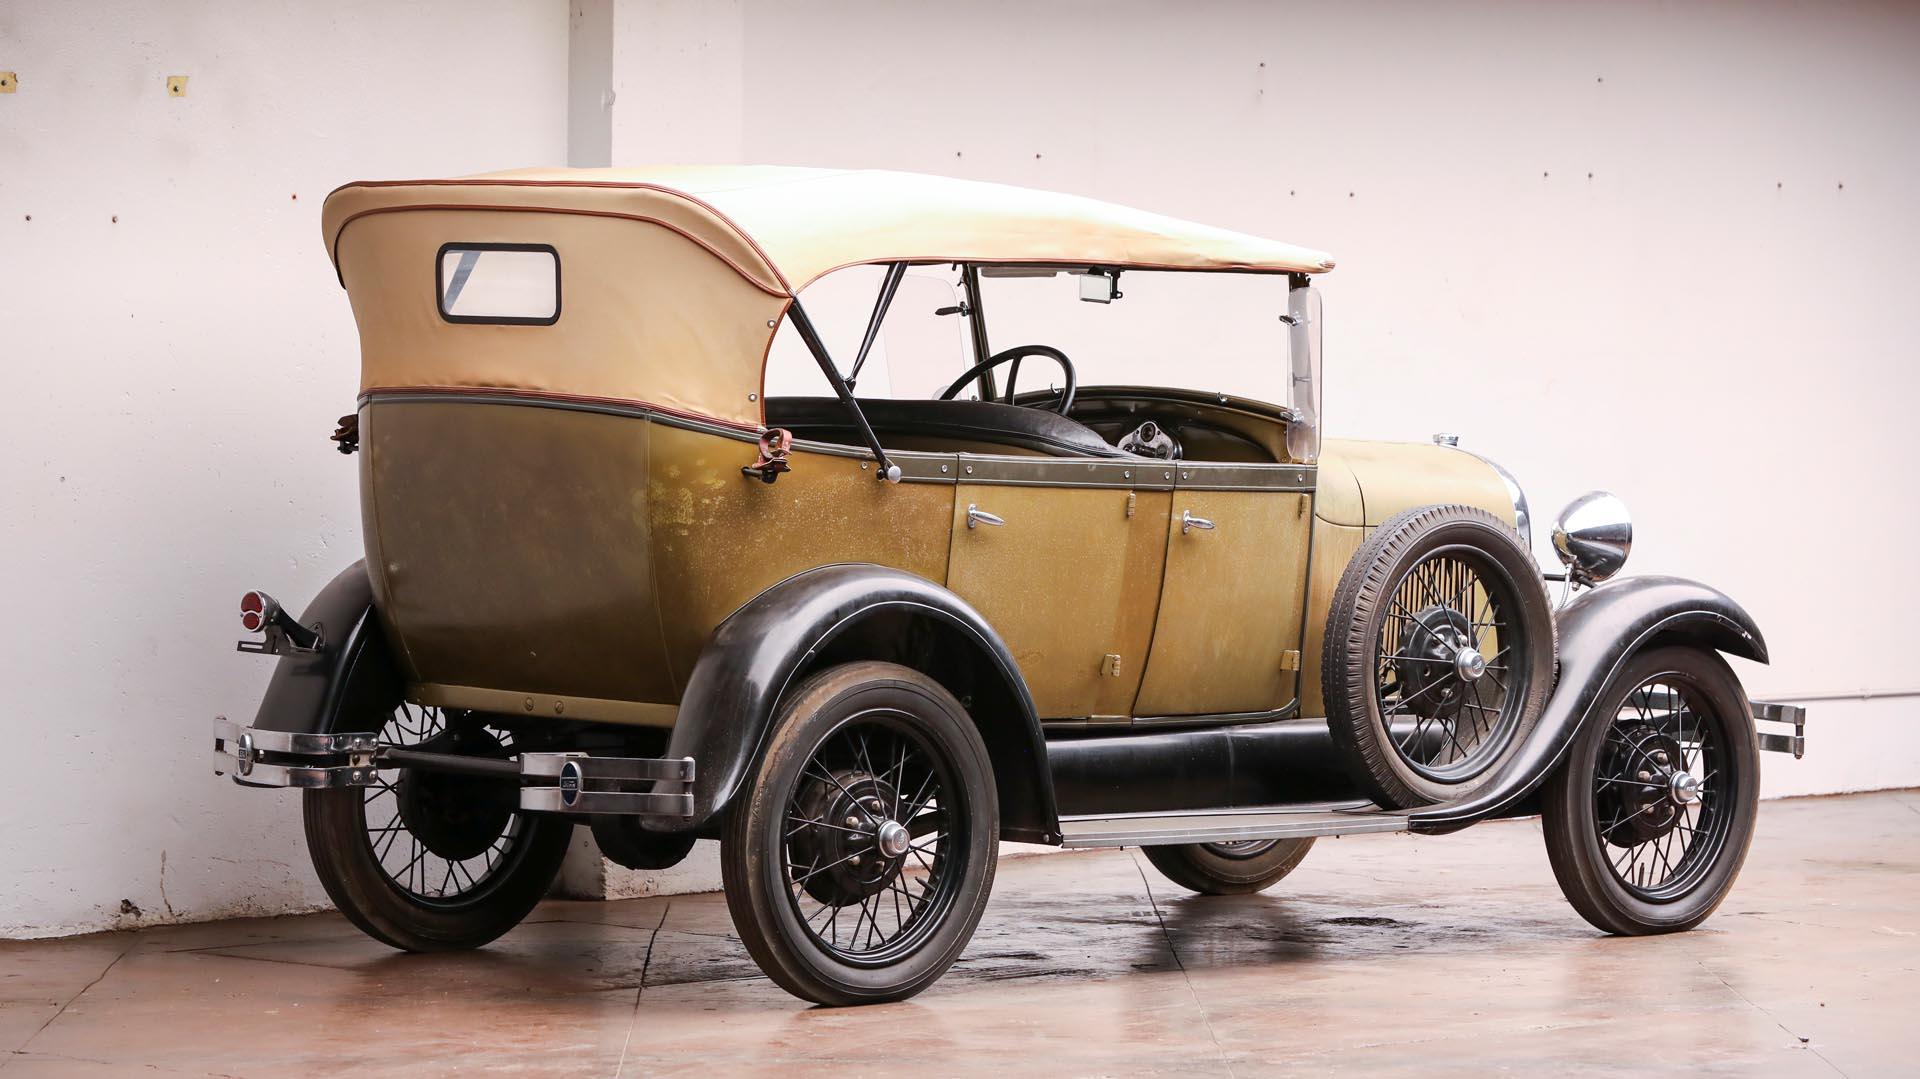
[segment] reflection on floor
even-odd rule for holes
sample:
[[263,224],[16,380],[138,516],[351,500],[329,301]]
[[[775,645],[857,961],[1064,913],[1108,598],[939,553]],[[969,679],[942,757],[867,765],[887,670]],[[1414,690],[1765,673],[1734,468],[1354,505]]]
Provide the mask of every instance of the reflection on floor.
[[1912,1074],[1920,1027],[1911,1013],[1920,975],[1920,791],[1763,803],[1759,835],[1741,882],[1718,916],[1690,935],[1630,940],[1598,936],[1563,903],[1550,877],[1535,821],[1491,824],[1451,837],[1372,836],[1321,842],[1294,876],[1263,897],[1206,900],[1183,894],[1128,850],[1003,861],[992,904],[970,949],[946,979],[911,1003],[851,1010],[807,1009],[761,978],[738,944],[719,895],[543,906],[532,921],[484,952],[404,957],[363,938],[335,915],[229,922],[0,946],[0,1068],[7,1077],[128,1073],[263,1076],[388,1073],[416,1077],[489,1071],[580,1076],[675,1074],[1088,1074],[1516,1073]]

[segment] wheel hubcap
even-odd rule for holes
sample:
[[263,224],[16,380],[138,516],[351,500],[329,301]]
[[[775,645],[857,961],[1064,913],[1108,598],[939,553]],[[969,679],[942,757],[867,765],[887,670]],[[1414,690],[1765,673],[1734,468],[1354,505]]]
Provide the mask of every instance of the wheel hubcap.
[[881,854],[888,858],[897,858],[906,853],[911,843],[910,831],[898,821],[888,820],[881,824],[876,833],[876,844]]
[[1701,796],[1701,783],[1698,777],[1686,772],[1672,774],[1670,781],[1670,796],[1676,805],[1685,806],[1698,802]]
[[1454,660],[1456,672],[1460,679],[1467,682],[1477,681],[1486,674],[1486,660],[1477,650],[1470,646],[1464,646],[1456,654]]

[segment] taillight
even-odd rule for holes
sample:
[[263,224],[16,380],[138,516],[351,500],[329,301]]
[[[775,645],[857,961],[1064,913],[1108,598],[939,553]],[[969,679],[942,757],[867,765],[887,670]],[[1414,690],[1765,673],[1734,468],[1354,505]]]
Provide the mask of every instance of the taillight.
[[259,632],[266,626],[274,600],[263,592],[250,591],[244,594],[240,602],[240,614],[243,627],[250,632]]

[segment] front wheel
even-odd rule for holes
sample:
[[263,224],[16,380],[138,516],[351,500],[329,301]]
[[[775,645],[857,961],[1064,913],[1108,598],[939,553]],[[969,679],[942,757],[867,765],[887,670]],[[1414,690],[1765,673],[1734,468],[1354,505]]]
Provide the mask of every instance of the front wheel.
[[[341,912],[365,933],[395,948],[416,952],[468,949],[486,944],[517,925],[545,895],[562,865],[573,826],[567,819],[519,812],[517,782],[408,769],[381,769],[376,786],[305,791],[303,805],[308,850],[319,879]],[[502,758],[512,755],[511,735],[482,725],[471,717],[401,703],[389,717],[379,736],[383,745]]]
[[1288,875],[1299,865],[1313,845],[1315,839],[1309,838],[1255,840],[1145,847],[1142,851],[1156,869],[1175,883],[1204,895],[1250,894],[1265,890]]
[[1757,739],[1747,700],[1733,672],[1717,654],[1676,646],[1633,657],[1608,686],[1597,704],[1597,719],[1577,737],[1568,761],[1547,783],[1542,804],[1543,828],[1552,869],[1571,905],[1594,926],[1613,935],[1643,935],[1687,930],[1705,920],[1727,895],[1744,860],[1756,819],[1759,775]]
[[942,686],[909,667],[859,661],[832,668],[805,681],[788,696],[775,719],[766,753],[729,810],[721,852],[725,893],[732,919],[749,952],[767,975],[794,995],[819,1004],[841,1005],[900,1000],[924,990],[948,968],[971,938],[990,892],[998,840],[996,792],[985,746],[965,709]]

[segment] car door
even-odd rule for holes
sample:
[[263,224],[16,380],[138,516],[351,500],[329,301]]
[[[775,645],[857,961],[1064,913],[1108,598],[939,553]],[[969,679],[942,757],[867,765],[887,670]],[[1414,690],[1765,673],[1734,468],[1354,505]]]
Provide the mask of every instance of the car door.
[[1165,567],[1150,655],[1133,713],[1142,718],[1267,713],[1297,705],[1305,583],[1311,535],[1313,468],[1288,465],[1209,464],[1180,462],[1168,517]]
[[960,454],[947,585],[979,610],[1012,650],[1042,718],[1125,718],[1138,690],[1154,628],[1172,497],[1171,480],[1131,462]]

